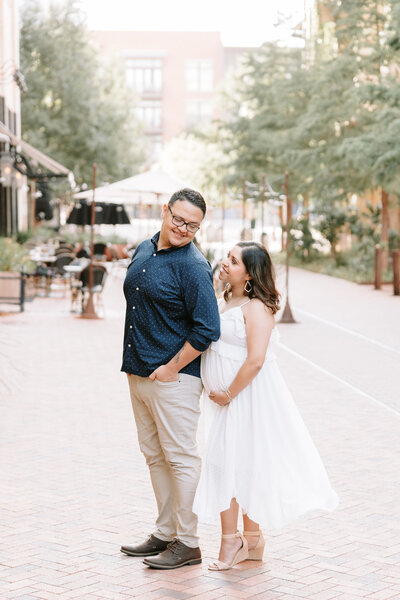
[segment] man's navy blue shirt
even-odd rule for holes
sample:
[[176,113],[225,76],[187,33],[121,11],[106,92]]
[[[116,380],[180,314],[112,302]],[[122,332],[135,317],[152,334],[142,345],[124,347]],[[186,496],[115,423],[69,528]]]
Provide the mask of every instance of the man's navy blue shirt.
[[[127,303],[125,325],[122,371],[147,378],[156,368],[169,362],[181,349],[187,340],[199,352],[206,350],[212,341],[216,341],[220,334],[220,320],[213,285],[212,271],[208,262],[192,242],[184,246],[157,250],[159,236],[158,232],[152,239],[146,240],[139,245],[128,268],[124,284],[124,292]],[[200,356],[183,368],[180,372],[200,377]]]

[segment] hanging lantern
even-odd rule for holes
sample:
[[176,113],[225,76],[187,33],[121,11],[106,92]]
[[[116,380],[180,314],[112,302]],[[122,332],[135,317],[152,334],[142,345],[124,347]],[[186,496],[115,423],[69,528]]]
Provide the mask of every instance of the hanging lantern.
[[24,177],[19,171],[15,171],[14,174],[14,179],[16,187],[19,189],[21,188],[24,182]]
[[11,187],[12,185],[13,163],[14,162],[11,156],[8,152],[2,152],[0,158],[0,182],[3,187]]

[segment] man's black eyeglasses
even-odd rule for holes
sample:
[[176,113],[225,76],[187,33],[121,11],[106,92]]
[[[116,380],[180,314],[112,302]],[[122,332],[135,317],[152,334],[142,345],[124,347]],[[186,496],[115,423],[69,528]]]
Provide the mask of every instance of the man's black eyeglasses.
[[191,233],[196,233],[200,228],[200,226],[194,223],[187,222],[185,221],[180,217],[174,215],[171,210],[169,206],[168,205],[168,210],[170,211],[172,218],[172,223],[178,227],[180,227],[184,225],[186,226],[186,230]]

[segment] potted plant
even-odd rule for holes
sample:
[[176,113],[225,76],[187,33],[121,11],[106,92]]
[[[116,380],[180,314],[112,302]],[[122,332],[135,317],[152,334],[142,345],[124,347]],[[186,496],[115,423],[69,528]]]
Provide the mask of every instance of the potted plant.
[[21,305],[21,311],[23,307],[24,293],[23,295],[24,283],[22,280],[23,274],[32,270],[33,265],[29,257],[29,252],[23,247],[15,241],[10,238],[0,238],[0,302],[5,303],[13,303]]

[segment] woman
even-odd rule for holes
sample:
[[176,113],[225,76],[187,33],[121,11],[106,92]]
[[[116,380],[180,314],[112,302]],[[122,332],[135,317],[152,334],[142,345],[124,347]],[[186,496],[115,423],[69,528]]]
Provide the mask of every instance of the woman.
[[[279,295],[275,287],[273,268],[269,254],[262,245],[255,242],[240,242],[227,254],[218,277],[227,284],[220,304],[221,336],[202,356],[201,374],[208,397],[205,410],[211,412],[206,455],[193,509],[202,521],[211,522],[220,515],[222,531],[219,559],[209,565],[209,570],[225,570],[246,559],[261,560],[265,542],[259,525],[274,529],[280,528],[295,518],[312,509],[332,510],[337,506],[338,499],[330,484],[322,462],[281,375],[271,348],[278,338],[273,315],[279,310]],[[243,535],[237,531],[239,505],[243,512]]]

